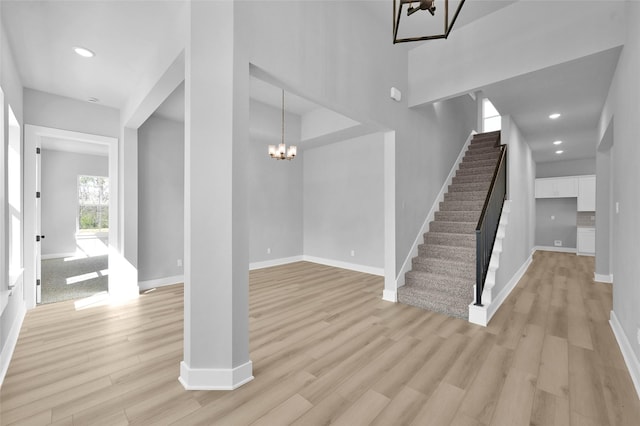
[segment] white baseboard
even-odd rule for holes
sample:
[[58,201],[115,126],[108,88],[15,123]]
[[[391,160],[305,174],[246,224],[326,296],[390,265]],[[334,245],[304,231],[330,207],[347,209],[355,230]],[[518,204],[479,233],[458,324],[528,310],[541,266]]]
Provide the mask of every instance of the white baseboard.
[[154,288],[166,286],[180,283],[184,283],[184,275],[176,275],[178,276],[173,276],[155,279],[143,281],[140,281],[138,284],[140,291],[145,291]]
[[202,369],[190,368],[183,360],[180,365],[180,375],[179,380],[186,390],[233,390],[253,380],[252,369],[252,362],[250,361],[240,366],[230,369]]
[[636,357],[631,345],[614,311],[612,309],[610,316],[610,325],[615,336],[630,374],[639,399],[640,399],[640,360]]
[[418,233],[410,251],[407,256],[398,275],[396,277],[396,288],[402,287],[404,284],[405,275],[410,269],[412,264],[411,260],[418,255],[418,246],[423,242],[423,236],[428,230],[430,222],[434,220],[435,212],[438,211],[440,202],[444,200],[444,194],[448,191],[448,187],[452,182],[452,180],[464,156],[473,137],[478,132],[472,131],[468,137],[450,171],[449,174],[441,188],[423,224]]
[[384,277],[384,268],[380,268],[357,264],[335,260],[331,259],[321,258],[313,256],[303,255],[301,260],[324,265],[329,266],[361,272]]
[[537,246],[533,249],[536,251],[550,251],[554,252],[573,253],[577,253],[577,249],[575,248],[564,247],[546,246]]
[[383,300],[395,303],[397,303],[397,291],[389,290],[385,289],[384,291],[383,289]]
[[72,257],[76,256],[76,252],[68,252],[66,253],[55,253],[51,254],[41,255],[41,259],[43,260],[56,259],[61,258]]
[[0,387],[1,387],[9,367],[10,362],[18,340],[19,335],[26,312],[26,305],[22,301],[19,305],[16,317],[7,337],[5,344],[0,354]]
[[296,262],[304,260],[302,255],[297,256],[289,257],[257,262],[250,263],[249,268],[250,270],[254,270],[277,266]]
[[507,284],[494,299],[491,304],[482,306],[477,306],[472,303],[469,306],[469,322],[486,327],[491,319],[524,275],[532,261],[532,253],[511,278]]
[[610,274],[606,275],[602,274],[594,273],[594,281],[598,282],[607,283],[613,283],[613,274]]

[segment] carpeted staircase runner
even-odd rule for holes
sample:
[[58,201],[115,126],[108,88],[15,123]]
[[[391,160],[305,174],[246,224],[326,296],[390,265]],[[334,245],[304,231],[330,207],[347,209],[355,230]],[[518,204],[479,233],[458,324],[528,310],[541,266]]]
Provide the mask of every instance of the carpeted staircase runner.
[[474,136],[444,199],[435,215],[435,220],[430,223],[429,230],[424,236],[424,243],[418,247],[419,253],[412,261],[412,270],[405,275],[405,285],[398,289],[398,302],[461,318],[468,318],[468,306],[474,299],[473,291],[476,271],[476,245],[475,230],[500,154],[500,149],[498,144],[499,132],[489,132]]

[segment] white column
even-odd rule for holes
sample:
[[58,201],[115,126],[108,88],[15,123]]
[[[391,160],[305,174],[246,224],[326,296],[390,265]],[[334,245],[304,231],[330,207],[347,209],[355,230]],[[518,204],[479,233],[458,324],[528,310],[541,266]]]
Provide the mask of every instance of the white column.
[[186,389],[212,389],[231,390],[253,379],[248,342],[248,200],[246,155],[248,144],[249,67],[235,34],[233,1],[190,2],[190,27],[185,55],[185,290],[184,359],[181,364],[180,381]]

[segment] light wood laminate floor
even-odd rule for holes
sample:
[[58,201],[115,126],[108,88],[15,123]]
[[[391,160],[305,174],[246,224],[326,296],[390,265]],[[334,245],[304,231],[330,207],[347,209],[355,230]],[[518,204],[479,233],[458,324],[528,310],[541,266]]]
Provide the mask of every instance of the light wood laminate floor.
[[332,423],[342,425],[376,424],[465,425],[639,425],[640,403],[608,322],[612,301],[610,284],[593,283],[593,258],[561,253],[537,252],[530,269],[486,328],[412,307],[381,301],[383,278],[304,262],[250,272],[250,338],[255,380],[234,391],[185,391],[177,380],[182,353],[183,286],[165,287],[122,306],[102,306],[76,310],[72,301],[40,307],[28,312],[0,397],[1,424],[112,425],[141,424],[315,425]]

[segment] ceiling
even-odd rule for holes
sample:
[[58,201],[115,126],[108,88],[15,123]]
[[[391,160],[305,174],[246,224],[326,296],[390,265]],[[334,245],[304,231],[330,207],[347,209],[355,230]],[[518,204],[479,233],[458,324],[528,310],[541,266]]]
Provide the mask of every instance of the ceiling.
[[[621,48],[616,48],[503,81],[481,89],[502,115],[510,115],[521,131],[531,148],[534,160],[540,162],[578,159],[595,157],[598,134],[597,128],[601,112],[614,74]],[[549,115],[556,112],[561,113],[561,117],[555,120],[549,119]],[[552,145],[555,140],[563,140],[562,144],[558,146]],[[557,149],[564,150],[562,154],[554,154]]]
[[60,151],[83,154],[103,156],[108,156],[109,147],[105,144],[95,143],[90,143],[85,141],[71,140],[49,137],[41,137],[41,145],[42,149]]

